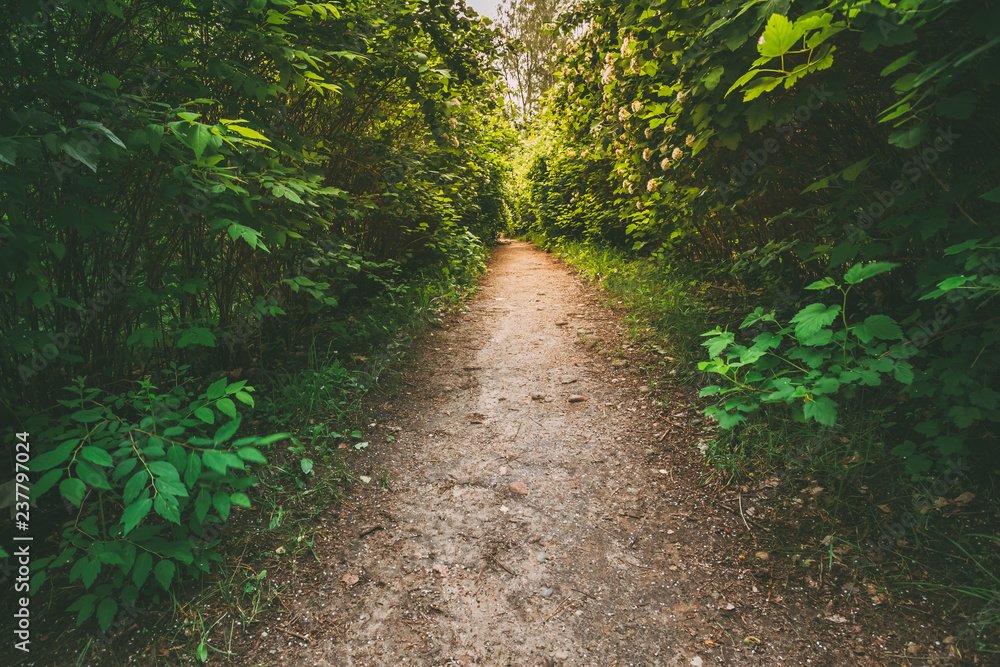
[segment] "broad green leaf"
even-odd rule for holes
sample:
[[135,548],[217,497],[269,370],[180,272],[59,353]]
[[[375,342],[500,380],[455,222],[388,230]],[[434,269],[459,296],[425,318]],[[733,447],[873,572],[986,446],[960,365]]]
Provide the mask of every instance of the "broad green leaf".
[[195,416],[199,418],[202,421],[208,424],[214,424],[215,419],[214,414],[209,408],[205,407],[201,407],[194,411]]
[[94,464],[106,467],[110,467],[114,465],[111,455],[105,450],[98,447],[88,445],[81,448],[80,453],[82,458]]
[[708,353],[710,357],[717,357],[730,345],[734,343],[734,334],[731,332],[724,332],[716,337],[702,343],[702,346],[708,347]]
[[802,29],[796,26],[784,16],[776,13],[772,15],[768,21],[764,32],[757,45],[758,50],[761,55],[768,58],[773,58],[783,55],[793,48],[795,44],[803,35]]
[[206,392],[206,398],[211,401],[219,398],[225,395],[226,388],[228,383],[227,379],[224,377],[218,380],[211,385],[209,387]]
[[174,563],[168,560],[161,560],[154,569],[154,575],[159,584],[164,590],[168,590],[176,569]]
[[834,321],[840,312],[841,305],[826,306],[818,303],[814,303],[799,311],[790,321],[795,327],[795,336],[801,341],[811,336]]
[[260,451],[253,447],[243,447],[237,451],[238,456],[244,460],[256,463],[266,464],[267,462],[266,458]]
[[123,525],[123,535],[127,536],[129,532],[137,526],[145,517],[149,512],[152,506],[152,500],[148,497],[144,497],[126,506],[122,516],[121,522]]
[[219,399],[216,405],[220,412],[232,418],[239,416],[237,410],[233,401],[227,397],[225,398]]
[[229,495],[223,491],[216,491],[212,498],[212,504],[222,520],[224,521],[228,520],[229,515],[231,508],[231,500]]
[[220,427],[215,434],[214,439],[215,444],[221,444],[231,439],[235,434],[241,423],[241,418],[238,416]]
[[852,267],[845,273],[844,279],[847,284],[856,284],[874,276],[891,270],[899,266],[899,263],[889,262],[873,262],[866,264],[859,264]]
[[79,507],[81,503],[86,490],[86,484],[78,478],[66,478],[60,483],[59,490],[61,495],[74,505]]
[[107,631],[114,619],[118,609],[118,603],[111,597],[105,597],[101,602],[97,609],[97,618],[99,627],[103,631]]
[[876,338],[884,340],[902,339],[904,337],[901,329],[894,319],[885,315],[879,314],[867,317],[864,323],[867,333]]
[[111,486],[103,473],[84,460],[77,460],[75,467],[75,474],[85,483],[100,489],[110,490]]
[[807,419],[812,419],[821,424],[828,426],[835,426],[836,420],[837,403],[827,396],[820,396],[814,400],[806,402],[803,407],[804,414]]

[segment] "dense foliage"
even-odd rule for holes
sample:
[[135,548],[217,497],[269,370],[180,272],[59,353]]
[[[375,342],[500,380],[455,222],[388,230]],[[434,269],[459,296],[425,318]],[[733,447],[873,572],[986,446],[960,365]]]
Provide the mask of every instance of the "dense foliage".
[[256,481],[249,468],[265,461],[268,438],[237,437],[243,414],[255,405],[246,380],[215,379],[214,373],[262,366],[317,336],[339,350],[362,350],[375,331],[353,315],[372,303],[408,308],[416,285],[455,282],[481,270],[484,249],[505,224],[503,148],[509,138],[494,109],[502,87],[492,66],[497,36],[459,0],[300,2],[293,0],[134,0],[20,0],[4,5],[0,62],[0,396],[4,424],[33,434],[34,497],[51,504],[57,490],[72,511],[56,557],[35,561],[32,591],[45,583],[45,570],[68,566],[68,579],[90,591],[73,606],[82,621],[95,612],[103,630],[115,616],[118,600],[130,604],[146,592],[169,586],[176,573],[206,571],[219,533],[205,535],[208,523],[225,520],[232,505],[250,505],[245,490]]
[[711,361],[701,367],[726,379],[704,392],[725,397],[707,410],[726,428],[737,427],[764,402],[795,420],[831,425],[851,419],[848,402],[880,416],[911,475],[926,475],[934,463],[992,451],[998,411],[998,320],[993,312],[1000,287],[995,253],[1000,249],[1000,165],[997,150],[1000,10],[984,3],[935,0],[881,1],[774,0],[581,3],[559,17],[561,31],[571,38],[561,55],[538,141],[524,158],[528,181],[519,223],[553,237],[616,243],[658,261],[665,270],[679,262],[698,263],[710,275],[737,282],[741,289],[772,293],[737,329],[721,326],[705,336]]

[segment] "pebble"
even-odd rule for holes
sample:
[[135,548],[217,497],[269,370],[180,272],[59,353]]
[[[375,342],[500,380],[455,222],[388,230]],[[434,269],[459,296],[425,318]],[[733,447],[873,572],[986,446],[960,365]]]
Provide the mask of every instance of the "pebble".
[[536,557],[536,558],[539,563],[543,563],[545,562],[547,557],[545,553],[543,552],[539,552]]
[[567,651],[563,650],[559,650],[554,653],[554,658],[560,661],[564,661],[568,659],[569,655]]
[[585,400],[586,400],[584,396],[580,395],[573,394],[568,397],[568,402],[573,403],[581,402]]
[[508,486],[514,493],[525,496],[529,494],[529,491],[526,485],[522,482],[517,481],[512,483]]
[[551,598],[555,590],[551,588],[545,588],[541,590],[540,594],[543,598],[547,599]]
[[615,359],[612,363],[613,368],[614,367],[623,367],[627,365],[628,361],[624,359]]
[[545,398],[545,394],[543,393],[536,393],[538,392],[530,394],[532,400],[541,400]]

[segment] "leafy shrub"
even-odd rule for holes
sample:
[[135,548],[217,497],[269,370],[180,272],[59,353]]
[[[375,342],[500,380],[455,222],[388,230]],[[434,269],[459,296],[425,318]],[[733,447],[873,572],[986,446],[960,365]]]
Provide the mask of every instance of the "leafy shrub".
[[[73,517],[62,532],[57,555],[32,562],[31,593],[51,578],[62,576],[86,590],[68,609],[77,612],[78,625],[95,614],[102,631],[110,626],[121,604],[134,607],[139,599],[169,590],[173,581],[206,573],[212,560],[218,560],[219,524],[227,522],[234,507],[250,508],[247,490],[257,482],[249,467],[268,462],[262,450],[288,434],[236,438],[241,422],[240,409],[253,406],[252,389],[243,381],[231,383],[222,378],[197,395],[179,385],[165,394],[148,381],[141,382],[137,390],[119,394],[104,393],[78,378],[70,390],[76,397],[59,402],[71,411],[41,435],[56,447],[33,460],[32,470],[42,474],[32,490],[33,497],[43,500],[57,490]],[[188,368],[175,366],[176,373],[183,374]]]

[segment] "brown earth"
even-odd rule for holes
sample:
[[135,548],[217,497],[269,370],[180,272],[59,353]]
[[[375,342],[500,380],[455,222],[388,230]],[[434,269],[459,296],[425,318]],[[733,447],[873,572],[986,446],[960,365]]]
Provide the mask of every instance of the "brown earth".
[[241,664],[330,666],[377,665],[910,665],[941,664],[934,654],[945,634],[928,628],[929,613],[917,604],[851,584],[850,569],[834,563],[834,574],[793,565],[793,554],[769,553],[755,540],[782,511],[767,504],[778,478],[723,494],[698,487],[703,467],[693,395],[679,386],[649,392],[614,314],[557,259],[523,242],[499,246],[489,272],[468,312],[450,314],[416,343],[399,393],[371,398],[365,436],[373,444],[356,471],[372,480],[357,485],[348,503],[323,514],[311,555],[270,565],[268,577],[286,586],[278,610],[237,640]]

